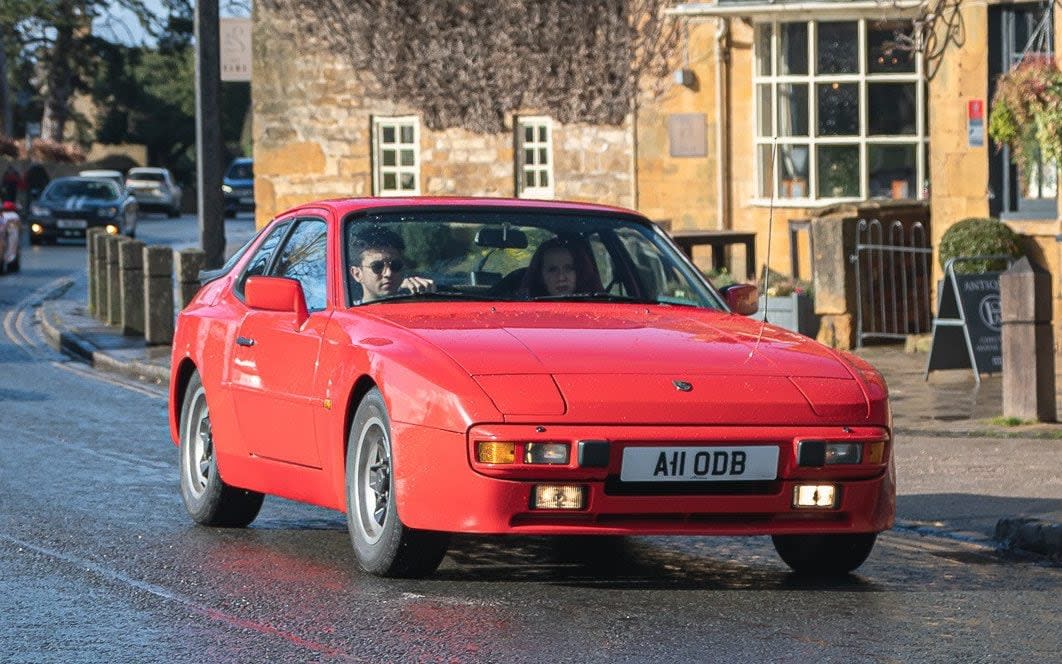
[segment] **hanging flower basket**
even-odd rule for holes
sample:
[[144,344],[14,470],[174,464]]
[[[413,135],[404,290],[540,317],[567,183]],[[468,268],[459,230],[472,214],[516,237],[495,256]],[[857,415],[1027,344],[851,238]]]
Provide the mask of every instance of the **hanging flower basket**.
[[1062,163],[1062,72],[1052,57],[1039,54],[1027,56],[1016,66],[999,77],[995,94],[992,100],[989,122],[989,136],[999,144],[1009,147],[1024,179],[1033,172],[1040,159]]

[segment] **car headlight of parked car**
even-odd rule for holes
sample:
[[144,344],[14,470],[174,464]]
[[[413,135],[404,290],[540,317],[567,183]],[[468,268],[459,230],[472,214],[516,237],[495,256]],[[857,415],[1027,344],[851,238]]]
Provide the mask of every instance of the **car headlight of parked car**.
[[50,216],[51,212],[49,208],[37,205],[31,205],[30,210],[31,215],[35,216],[42,217]]
[[118,214],[119,208],[112,206],[107,207],[103,207],[98,210],[98,215],[101,217],[113,217]]
[[225,193],[232,193],[232,190],[233,191],[231,186],[223,183],[222,187],[222,191]]

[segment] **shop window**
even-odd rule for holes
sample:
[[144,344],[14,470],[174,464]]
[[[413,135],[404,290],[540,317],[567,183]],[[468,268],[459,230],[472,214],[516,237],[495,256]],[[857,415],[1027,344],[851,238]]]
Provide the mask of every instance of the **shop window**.
[[[1013,159],[1009,149],[1005,146],[998,150],[993,142],[989,147],[990,213],[995,216],[1014,219],[1056,219],[1058,212],[1058,165],[1052,161],[1037,159],[1025,174]],[[989,7],[989,99],[994,95],[997,78],[1027,56],[1053,57],[1053,2],[1028,2]]]
[[378,196],[401,196],[418,195],[420,191],[419,160],[419,121],[418,117],[377,117],[373,119],[373,173],[374,193]]
[[814,21],[758,23],[754,40],[756,69],[754,79],[759,196],[805,203],[874,198],[922,198],[926,189],[919,185],[926,180],[926,135],[925,92],[921,56],[897,48],[898,36],[911,33],[911,21],[861,19],[846,21]]
[[516,123],[517,193],[520,198],[553,198],[554,188],[551,130],[551,120],[547,117],[519,117]]

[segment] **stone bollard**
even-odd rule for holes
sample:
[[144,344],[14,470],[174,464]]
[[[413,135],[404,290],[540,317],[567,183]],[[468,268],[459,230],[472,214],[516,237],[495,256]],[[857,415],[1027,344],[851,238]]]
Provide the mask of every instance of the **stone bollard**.
[[94,316],[101,321],[106,319],[107,295],[106,264],[106,241],[108,236],[103,232],[97,232],[92,238],[94,248],[93,253],[93,270],[95,274],[93,299],[95,303]]
[[108,236],[105,242],[105,279],[107,283],[107,297],[105,315],[102,319],[106,324],[115,326],[119,324],[121,319],[121,293],[119,281],[119,243],[123,240],[118,236]]
[[124,335],[143,335],[145,330],[144,287],[143,253],[144,242],[128,239],[119,243],[119,277],[121,296],[121,317],[120,324]]
[[145,342],[150,345],[162,345],[171,344],[174,330],[173,263],[173,249],[162,246],[146,246],[143,250],[144,284],[143,300],[146,304],[145,325]]
[[98,228],[91,228],[86,231],[87,279],[87,310],[90,315],[95,316],[99,310],[98,297],[98,284],[99,276],[97,270],[97,256],[95,238],[103,229]]
[[175,277],[177,281],[178,301],[178,309],[184,309],[202,286],[199,279],[199,272],[203,269],[205,262],[205,251],[195,248],[190,248],[174,252],[175,263],[174,268]]
[[1031,264],[1027,257],[1022,257],[1000,276],[1001,312],[1002,316],[1003,416],[1052,423],[1057,417],[1055,395],[1055,361],[1053,345],[1051,275],[1042,268]]

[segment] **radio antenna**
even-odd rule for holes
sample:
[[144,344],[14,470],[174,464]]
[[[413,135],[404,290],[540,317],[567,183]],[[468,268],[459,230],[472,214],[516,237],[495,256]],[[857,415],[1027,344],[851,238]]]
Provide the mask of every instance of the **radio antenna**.
[[772,139],[771,157],[768,172],[772,181],[769,188],[769,208],[766,262],[764,266],[763,281],[764,290],[763,295],[764,308],[760,327],[755,346],[750,353],[750,357],[758,348],[764,332],[765,326],[768,321],[768,308],[770,299],[767,295],[769,286],[771,251],[771,239],[773,235],[773,219],[775,203],[775,193],[777,182],[775,175],[775,165],[778,146],[777,141],[777,134]]

